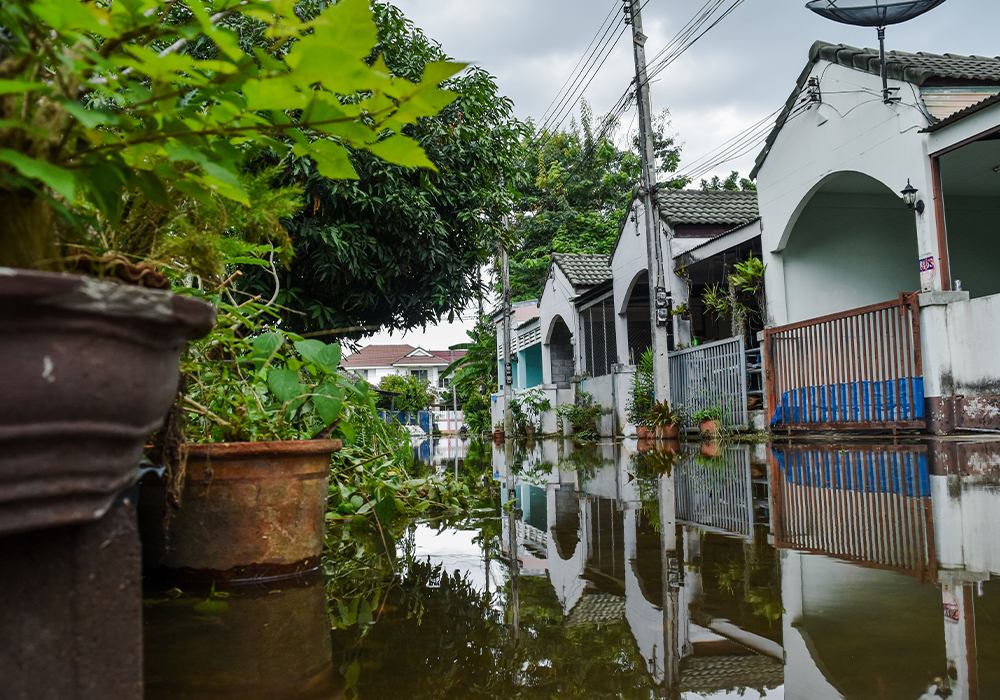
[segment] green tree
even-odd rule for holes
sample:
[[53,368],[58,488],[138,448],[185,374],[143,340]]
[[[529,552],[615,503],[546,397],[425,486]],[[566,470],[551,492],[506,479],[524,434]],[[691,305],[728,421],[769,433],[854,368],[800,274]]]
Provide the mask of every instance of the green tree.
[[[286,310],[283,321],[289,329],[301,332],[349,328],[408,329],[452,317],[480,294],[480,269],[495,246],[511,202],[506,186],[516,171],[520,125],[512,115],[512,101],[500,94],[493,77],[480,68],[472,67],[443,85],[459,96],[439,113],[404,128],[402,133],[421,145],[438,170],[392,166],[362,150],[350,150],[349,159],[360,178],[351,182],[326,178],[309,159],[296,161],[285,180],[303,183],[306,206],[285,224],[295,243],[295,256],[287,269],[278,271],[279,287],[278,301]],[[390,4],[375,2],[373,7],[379,42],[370,60],[381,54],[394,79],[417,80],[447,55],[440,45],[427,37]],[[247,270],[246,280],[253,291],[272,296],[276,278],[265,270]]]
[[[530,122],[520,144],[523,169],[516,183],[519,192],[513,232],[516,243],[510,262],[511,290],[515,301],[536,298],[541,292],[551,252],[602,254],[610,253],[634,188],[642,176],[638,140],[633,138],[630,151],[618,148],[614,142],[615,129],[603,130],[604,122],[596,125],[589,105],[585,101],[581,107],[579,126],[574,120],[567,130],[552,132],[537,129]],[[680,146],[668,135],[669,113],[665,111],[654,122],[654,143],[659,165],[658,175],[666,187],[682,187],[688,182],[675,176],[680,162]]]
[[490,395],[497,390],[497,374],[498,360],[496,327],[485,317],[480,319],[475,328],[467,332],[470,342],[453,345],[452,350],[465,350],[466,354],[449,365],[441,374],[442,378],[450,377],[461,400],[467,426],[472,431],[477,433],[488,432],[492,426]]
[[389,375],[380,380],[379,387],[382,391],[394,392],[400,395],[392,397],[388,396],[379,396],[378,407],[384,409],[394,409],[399,411],[414,412],[426,409],[430,405],[436,402],[437,398],[427,380],[421,380],[414,375]]
[[732,171],[730,175],[723,180],[718,175],[713,176],[711,180],[702,179],[700,183],[700,189],[704,191],[756,191],[756,185],[749,179],[740,177],[738,171]]

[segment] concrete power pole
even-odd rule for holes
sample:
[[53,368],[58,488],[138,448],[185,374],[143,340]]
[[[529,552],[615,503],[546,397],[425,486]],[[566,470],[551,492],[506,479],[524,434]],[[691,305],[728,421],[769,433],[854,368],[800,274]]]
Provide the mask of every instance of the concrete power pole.
[[655,400],[670,400],[668,353],[668,326],[672,321],[669,307],[668,284],[664,277],[663,253],[661,241],[661,225],[657,195],[657,183],[654,138],[644,46],[646,38],[642,31],[640,0],[625,0],[632,26],[633,45],[636,75],[635,79],[642,166],[642,182],[640,192],[643,198],[646,227],[652,346],[654,362]]
[[513,431],[511,407],[513,400],[513,373],[511,347],[511,336],[512,332],[511,313],[512,315],[509,272],[509,257],[505,246],[501,245],[501,256],[503,329],[504,365],[504,427],[505,435],[508,441],[512,438]]

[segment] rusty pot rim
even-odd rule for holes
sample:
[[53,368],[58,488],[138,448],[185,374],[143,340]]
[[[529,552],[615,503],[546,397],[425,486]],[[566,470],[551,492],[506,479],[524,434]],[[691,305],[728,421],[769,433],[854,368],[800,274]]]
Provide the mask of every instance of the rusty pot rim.
[[202,338],[210,332],[215,323],[216,308],[208,302],[162,290],[106,281],[78,274],[42,271],[18,268],[0,267],[0,298],[98,315],[142,320],[162,324],[186,327],[185,334],[190,339]]
[[219,443],[190,443],[186,445],[189,459],[197,460],[211,458],[230,458],[329,454],[342,450],[343,442],[339,439],[309,439],[304,440],[269,441]]

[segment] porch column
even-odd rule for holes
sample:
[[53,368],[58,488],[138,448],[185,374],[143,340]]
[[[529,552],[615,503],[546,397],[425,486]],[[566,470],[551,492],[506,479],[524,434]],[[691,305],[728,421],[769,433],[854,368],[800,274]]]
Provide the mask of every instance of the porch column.
[[[923,187],[914,183],[914,187],[920,187],[917,194],[918,200],[923,202],[925,208],[923,214],[914,214],[916,221],[919,259],[917,264],[921,266],[921,291],[951,291],[951,284],[943,190],[938,159],[933,157],[924,157]],[[933,262],[933,274],[925,274],[923,270],[929,260]]]
[[948,304],[968,300],[969,292],[933,291],[919,294],[920,320],[920,342],[922,358],[927,427],[930,432],[937,434],[946,434],[952,432],[955,426],[953,369],[950,343],[951,338],[948,320]]

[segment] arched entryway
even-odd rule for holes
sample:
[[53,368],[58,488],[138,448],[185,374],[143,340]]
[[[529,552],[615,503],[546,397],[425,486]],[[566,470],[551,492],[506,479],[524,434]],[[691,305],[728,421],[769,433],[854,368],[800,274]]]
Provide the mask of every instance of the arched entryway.
[[787,317],[790,323],[848,310],[893,299],[901,292],[911,292],[920,288],[919,261],[915,215],[907,209],[896,192],[873,178],[858,172],[841,172],[830,176],[812,193],[792,227],[782,251]]
[[574,356],[572,340],[573,336],[568,327],[561,317],[557,316],[553,320],[548,335],[549,352],[551,375],[551,382],[561,389],[569,389],[571,385],[571,379],[574,374]]
[[648,274],[645,270],[636,276],[631,285],[623,306],[622,312],[626,318],[627,330],[627,362],[632,365],[638,365],[642,355],[651,345],[651,319],[650,314]]

